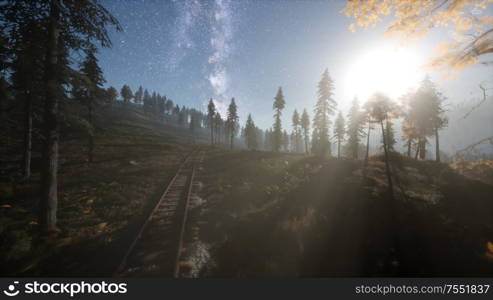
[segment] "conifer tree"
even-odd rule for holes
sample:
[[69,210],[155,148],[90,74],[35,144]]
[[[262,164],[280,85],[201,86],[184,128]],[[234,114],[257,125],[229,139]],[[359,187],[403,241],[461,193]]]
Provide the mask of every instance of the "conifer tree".
[[297,152],[301,152],[301,120],[299,115],[296,109],[295,109],[293,113],[292,119],[293,133],[293,139],[292,143],[293,151],[299,153]]
[[387,148],[389,152],[395,152],[395,146],[396,142],[394,132],[392,120],[388,119],[386,121],[385,132],[384,130],[385,134]]
[[215,143],[217,144],[221,144],[221,134],[223,131],[223,126],[224,126],[222,117],[218,111],[216,111],[214,115],[214,119],[213,124],[215,133],[214,135],[216,140]]
[[209,101],[208,106],[208,115],[207,115],[209,127],[210,127],[210,131],[211,145],[214,145],[214,119],[216,111],[215,105],[212,99],[212,97]]
[[364,129],[364,125],[365,121],[364,118],[364,114],[360,110],[359,102],[357,98],[354,98],[352,105],[347,116],[348,122],[347,135],[348,133],[348,149],[353,159],[357,159],[359,155],[358,151],[361,138],[365,136]]
[[264,142],[263,146],[264,150],[268,151],[272,151],[273,150],[272,141],[272,130],[270,129],[266,129],[264,135]]
[[281,122],[282,111],[285,106],[285,102],[281,86],[280,86],[274,99],[273,108],[275,112],[274,116],[275,120],[273,127],[273,133],[272,131],[273,139],[273,151],[279,152],[281,148],[283,137],[282,127]]
[[86,107],[88,112],[87,116],[87,120],[91,128],[88,138],[88,161],[93,163],[94,139],[93,111],[99,100],[102,94],[102,86],[106,81],[103,76],[103,73],[98,64],[98,60],[95,55],[96,51],[96,48],[92,47],[88,50],[86,59],[81,64],[80,72],[84,76],[83,92],[82,100]]
[[284,130],[282,134],[281,147],[285,152],[289,152],[290,144],[290,136],[286,130]]
[[318,155],[323,157],[331,153],[329,131],[330,123],[330,116],[334,114],[336,107],[336,103],[333,98],[334,84],[328,72],[326,68],[318,85],[318,99],[316,104],[314,113],[313,126],[318,137],[312,142],[313,144],[314,152]]
[[309,139],[310,123],[310,119],[306,109],[304,109],[301,118],[301,128],[303,132],[304,137],[305,151],[308,155],[309,151],[309,143],[310,137]]
[[414,92],[406,94],[403,98],[403,102],[407,104],[407,109],[405,113],[404,131],[407,138],[417,139],[417,150],[416,154],[421,159],[426,159],[426,152],[427,138],[435,134],[436,150],[436,160],[440,161],[439,140],[438,131],[447,125],[447,120],[444,114],[443,104],[444,98],[442,94],[438,91],[433,83],[427,75],[418,89]]
[[118,91],[112,86],[110,86],[106,91],[106,99],[107,103],[111,106],[116,102],[118,95]]
[[336,119],[334,126],[334,136],[337,142],[338,149],[337,150],[337,157],[340,158],[341,144],[342,142],[345,138],[346,131],[345,124],[345,120],[341,112],[339,110],[339,113]]
[[24,128],[23,165],[22,167],[24,179],[29,179],[31,174],[31,157],[32,141],[34,105],[38,106],[41,100],[43,80],[44,57],[45,53],[44,42],[39,39],[43,32],[43,28],[39,20],[36,20],[33,15],[27,15],[24,20],[17,29],[18,38],[13,47],[14,56],[10,66],[12,87],[14,91],[16,98],[24,102]]
[[238,129],[238,119],[239,119],[237,111],[237,106],[233,97],[230,104],[228,108],[227,125],[230,141],[230,149],[233,149],[234,138]]
[[134,98],[134,102],[137,104],[141,104],[143,100],[143,90],[142,86],[139,86],[138,90],[135,93]]
[[36,13],[47,18],[48,24],[45,35],[47,44],[45,57],[44,78],[45,93],[44,124],[44,144],[42,157],[43,165],[41,169],[41,188],[40,215],[39,219],[40,229],[44,232],[56,230],[58,199],[57,188],[59,126],[58,117],[59,112],[58,108],[59,100],[64,97],[63,85],[67,80],[61,77],[65,74],[62,68],[68,67],[67,58],[70,50],[85,51],[88,45],[92,45],[97,42],[103,47],[112,46],[107,30],[108,25],[114,25],[118,31],[122,29],[119,23],[102,5],[95,1],[87,0],[74,1],[56,0],[48,0],[47,5],[39,8]]
[[151,110],[151,97],[147,89],[145,89],[143,95],[143,100],[142,98],[143,104],[143,109],[145,114],[148,114]]
[[245,142],[249,150],[256,150],[258,145],[257,140],[257,129],[250,114],[249,113],[245,126]]
[[133,93],[131,89],[128,85],[124,84],[120,92],[121,95],[123,99],[124,104],[126,104],[130,103],[130,102],[133,97]]

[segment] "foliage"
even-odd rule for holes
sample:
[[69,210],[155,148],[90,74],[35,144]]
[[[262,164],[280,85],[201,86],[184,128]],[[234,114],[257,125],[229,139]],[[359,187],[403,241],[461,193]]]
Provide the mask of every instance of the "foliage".
[[[483,12],[491,12],[490,0],[457,0],[445,1],[423,0],[380,0],[376,1],[352,0],[347,2],[344,14],[355,19],[355,23],[351,24],[350,30],[355,31],[357,27],[367,27],[383,21],[383,17],[393,15],[394,17],[387,28],[387,34],[391,36],[401,35],[405,38],[418,38],[427,34],[432,28],[443,27],[454,28],[452,40],[438,45],[438,49],[441,53],[429,63],[431,67],[440,68],[451,67],[457,69],[463,68],[480,62],[479,58],[493,52],[493,16],[485,14]],[[482,62],[488,64],[492,62]]]

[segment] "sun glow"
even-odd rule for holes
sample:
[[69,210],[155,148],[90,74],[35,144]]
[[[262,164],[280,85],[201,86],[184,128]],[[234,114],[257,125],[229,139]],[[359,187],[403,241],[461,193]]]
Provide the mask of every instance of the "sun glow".
[[403,94],[410,88],[415,87],[424,76],[424,74],[420,67],[421,63],[418,56],[413,52],[407,49],[390,47],[380,47],[366,52],[361,56],[356,58],[354,63],[348,70],[347,87],[347,91],[357,96],[360,100],[364,102],[375,92],[382,92],[393,98],[396,98]]

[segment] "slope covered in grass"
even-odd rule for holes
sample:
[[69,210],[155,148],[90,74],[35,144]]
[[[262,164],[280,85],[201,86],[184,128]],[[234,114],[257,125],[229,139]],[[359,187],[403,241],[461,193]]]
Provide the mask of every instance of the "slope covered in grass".
[[[299,155],[247,152],[225,153],[219,152],[208,161],[209,174],[202,195],[208,205],[204,217],[207,222],[202,229],[203,235],[209,238],[212,259],[202,275],[224,277],[309,276],[487,276],[493,271],[488,246],[493,237],[492,200],[493,186],[462,176],[447,165],[428,161],[416,161],[395,156],[392,169],[396,183],[397,222],[392,221],[383,162],[380,156],[373,157],[369,163],[367,179],[362,176],[362,161],[332,159],[324,161]],[[398,231],[397,248],[390,238],[392,230]]]
[[[83,113],[82,108],[70,107],[73,119],[65,122],[62,134],[60,151],[58,224],[60,231],[55,239],[45,246],[37,242],[37,210],[39,190],[39,155],[34,156],[32,179],[28,182],[18,182],[15,171],[19,169],[20,155],[11,154],[2,166],[4,173],[2,185],[0,224],[1,246],[0,269],[3,275],[48,275],[52,276],[75,275],[101,276],[111,275],[122,257],[122,253],[157,200],[182,159],[192,148],[188,132],[148,117],[137,107],[123,107],[103,108],[98,114],[94,128],[95,138],[94,163],[87,163],[87,133],[76,120],[77,113]],[[37,140],[34,147],[40,147]]]

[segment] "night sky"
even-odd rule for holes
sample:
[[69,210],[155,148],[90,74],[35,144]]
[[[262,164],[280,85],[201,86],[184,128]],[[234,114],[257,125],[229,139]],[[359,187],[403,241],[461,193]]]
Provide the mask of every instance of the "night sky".
[[[293,110],[307,108],[311,115],[316,99],[316,86],[324,69],[328,68],[331,76],[335,82],[335,97],[340,109],[346,112],[352,99],[356,94],[351,81],[351,63],[370,49],[384,45],[398,46],[398,41],[384,39],[382,35],[384,26],[352,33],[347,29],[352,20],[345,17],[341,12],[345,5],[345,1],[268,1],[252,0],[230,1],[222,0],[210,1],[188,0],[179,1],[147,0],[109,0],[100,2],[123,24],[124,32],[111,32],[113,48],[101,50],[99,56],[107,81],[107,86],[112,85],[120,89],[123,84],[129,84],[134,92],[140,84],[150,91],[159,92],[178,103],[204,110],[208,98],[214,98],[223,114],[231,97],[235,97],[240,109],[240,123],[244,123],[247,114],[252,113],[255,122],[264,129],[272,125],[272,102],[278,87],[282,85],[287,103],[284,116],[286,127],[290,128],[290,118]],[[477,84],[485,79],[493,77],[493,71],[484,67],[472,67],[452,81],[439,82],[441,86],[452,101],[458,103],[478,92]],[[433,54],[432,50],[437,41],[446,37],[446,31],[437,31],[410,47],[423,63]],[[438,83],[440,75],[427,71]]]

